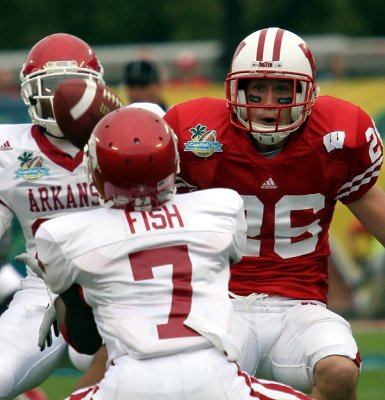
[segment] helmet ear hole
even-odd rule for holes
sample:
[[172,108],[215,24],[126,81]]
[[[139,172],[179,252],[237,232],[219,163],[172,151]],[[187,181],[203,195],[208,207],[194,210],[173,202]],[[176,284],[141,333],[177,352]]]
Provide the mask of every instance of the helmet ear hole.
[[[247,103],[246,98],[246,94],[245,90],[241,89],[239,91],[238,89],[237,102],[241,104],[245,104]],[[247,111],[246,107],[241,107],[237,106],[236,109],[239,117],[243,119],[243,120],[247,120]]]
[[[296,107],[292,107],[291,110],[291,115],[293,122],[298,120],[301,117],[303,109],[303,106],[298,106]],[[303,97],[301,93],[298,93],[296,96],[296,103],[303,101]]]
[[35,99],[35,104],[31,106],[34,107],[35,107],[36,113],[41,119],[43,116],[43,112],[42,108],[41,103],[40,101],[36,101]]
[[[306,84],[299,82],[297,82],[296,86],[296,104],[301,103],[303,103],[305,99],[306,88]],[[303,104],[302,106],[292,107],[291,110],[291,115],[293,122],[298,120],[302,116],[303,108]]]

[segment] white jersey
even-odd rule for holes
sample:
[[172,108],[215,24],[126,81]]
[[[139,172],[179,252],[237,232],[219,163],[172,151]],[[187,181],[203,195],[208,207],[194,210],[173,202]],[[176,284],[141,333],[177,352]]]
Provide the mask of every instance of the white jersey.
[[73,158],[51,144],[41,131],[39,126],[31,124],[19,124],[17,125],[0,125],[0,237],[10,224],[12,217],[16,216],[24,233],[28,253],[35,255],[36,249],[34,242],[34,235],[40,223],[47,219],[73,212],[81,211],[92,207],[99,206],[98,194],[93,184],[88,184],[82,163],[83,152],[81,151]]
[[127,354],[137,359],[142,359],[210,347],[213,343],[228,354],[231,360],[239,357],[234,330],[240,328],[233,315],[231,302],[228,295],[229,261],[240,261],[246,242],[246,224],[242,199],[236,192],[228,189],[211,189],[177,196],[157,210],[148,212],[130,212],[123,210],[102,208],[57,218],[41,225],[36,236],[39,257],[45,267],[45,279],[52,292],[61,293],[75,283],[82,286],[85,300],[92,307],[99,332],[106,343],[110,360]]

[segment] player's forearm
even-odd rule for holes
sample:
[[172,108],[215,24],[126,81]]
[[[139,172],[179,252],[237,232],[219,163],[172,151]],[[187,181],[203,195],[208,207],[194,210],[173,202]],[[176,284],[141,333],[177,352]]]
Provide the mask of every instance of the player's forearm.
[[102,344],[102,340],[97,329],[92,310],[82,299],[78,292],[79,286],[77,285],[73,285],[67,290],[60,294],[60,299],[55,301],[55,307],[57,311],[57,316],[60,328],[67,342],[76,350],[81,353],[91,355],[95,354],[98,351]]
[[74,389],[76,390],[94,385],[102,380],[106,371],[106,367],[108,356],[107,350],[104,344],[98,351],[92,361],[91,365],[77,383],[75,384]]
[[380,187],[374,186],[360,199],[347,205],[350,210],[379,242],[385,247],[385,193]]

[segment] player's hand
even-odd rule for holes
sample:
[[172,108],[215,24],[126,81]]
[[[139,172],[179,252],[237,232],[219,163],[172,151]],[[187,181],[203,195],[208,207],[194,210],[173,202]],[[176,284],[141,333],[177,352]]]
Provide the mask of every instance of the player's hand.
[[20,255],[15,256],[15,260],[19,262],[23,263],[30,267],[33,271],[35,273],[39,276],[37,277],[43,278],[43,273],[40,267],[39,266],[38,261],[36,258],[29,254],[25,253],[18,254]]
[[59,335],[59,331],[57,323],[55,305],[53,299],[48,306],[46,310],[39,330],[38,345],[42,352],[46,347],[50,347],[53,343],[52,330],[53,330],[56,337],[60,336]]

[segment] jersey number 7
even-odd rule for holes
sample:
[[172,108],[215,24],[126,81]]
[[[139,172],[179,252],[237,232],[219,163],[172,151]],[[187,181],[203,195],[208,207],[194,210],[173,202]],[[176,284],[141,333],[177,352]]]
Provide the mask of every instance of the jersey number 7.
[[172,278],[172,282],[173,286],[171,307],[167,324],[157,324],[159,339],[165,339],[183,337],[199,336],[198,333],[184,325],[183,323],[187,318],[191,310],[191,306],[193,290],[191,282],[192,276],[192,264],[189,255],[187,245],[177,245],[160,248],[149,249],[134,253],[128,255],[135,281],[154,279],[153,268],[171,264],[173,269]]

